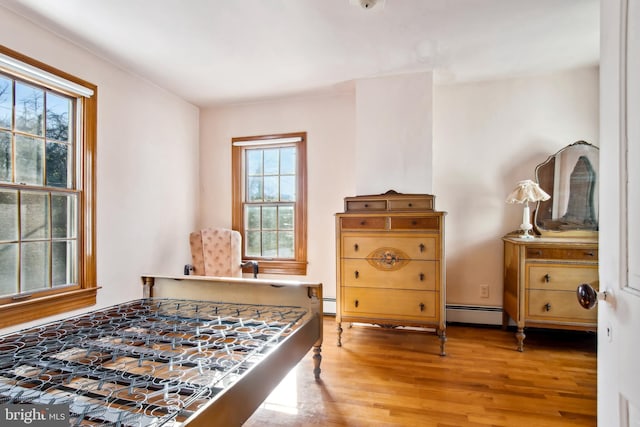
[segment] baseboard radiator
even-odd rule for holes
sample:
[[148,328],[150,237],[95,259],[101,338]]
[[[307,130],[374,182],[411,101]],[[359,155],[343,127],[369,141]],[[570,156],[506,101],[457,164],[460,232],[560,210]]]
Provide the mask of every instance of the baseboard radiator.
[[[446,315],[447,323],[461,323],[485,325],[502,325],[502,307],[483,306],[463,305],[446,305]],[[323,310],[325,315],[336,315],[336,298],[323,298]]]
[[447,323],[462,323],[488,325],[502,325],[502,313],[503,311],[501,307],[462,305],[446,305],[446,315]]

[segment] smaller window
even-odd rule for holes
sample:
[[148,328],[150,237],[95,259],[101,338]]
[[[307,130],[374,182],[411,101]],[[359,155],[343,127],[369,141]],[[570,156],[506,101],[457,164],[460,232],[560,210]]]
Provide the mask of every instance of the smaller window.
[[241,233],[243,238],[243,259],[259,261],[261,272],[300,275],[306,274],[306,133],[288,134],[238,138],[232,138],[233,188],[233,228]]

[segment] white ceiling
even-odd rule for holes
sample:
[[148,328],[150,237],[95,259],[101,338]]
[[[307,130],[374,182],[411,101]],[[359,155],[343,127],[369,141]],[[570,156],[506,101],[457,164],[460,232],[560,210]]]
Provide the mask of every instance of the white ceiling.
[[434,70],[436,83],[453,83],[548,72],[599,63],[599,0],[380,0],[369,10],[360,6],[359,0],[0,0],[0,4],[131,72],[135,73],[199,106],[207,106],[285,96],[314,91],[335,90],[353,80],[401,73]]

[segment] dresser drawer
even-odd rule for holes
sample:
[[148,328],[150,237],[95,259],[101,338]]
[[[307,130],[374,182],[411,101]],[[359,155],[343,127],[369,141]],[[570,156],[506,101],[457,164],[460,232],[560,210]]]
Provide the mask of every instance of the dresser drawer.
[[433,230],[438,231],[440,224],[440,218],[436,216],[431,217],[390,217],[390,229],[395,230],[409,230],[413,229],[420,230]]
[[569,260],[598,261],[598,248],[580,247],[528,247],[526,250],[526,259]]
[[414,234],[404,235],[374,234],[361,235],[356,233],[349,234],[343,232],[341,257],[346,258],[368,258],[379,259],[388,257],[389,253],[397,258],[404,259],[412,259],[431,260],[438,259],[438,238],[434,235],[418,235]]
[[370,216],[366,217],[344,217],[340,218],[340,225],[342,229],[355,229],[370,230],[377,229],[382,230],[386,229],[387,217],[383,216]]
[[387,208],[387,200],[347,200],[345,203],[345,207],[346,211],[385,211]]
[[344,259],[342,265],[342,279],[344,286],[352,286],[378,288],[410,289],[421,290],[435,290],[437,286],[437,279],[438,275],[437,261],[400,260],[392,264],[369,259]]
[[595,265],[553,265],[537,264],[527,266],[527,289],[562,290],[575,292],[577,288],[580,284],[587,283],[597,289],[599,284],[598,267]]
[[436,304],[438,293],[426,291],[396,290],[343,287],[342,292],[341,309],[344,316],[352,316],[373,317],[383,319],[399,319],[432,320],[436,318],[437,309]]
[[541,290],[527,290],[526,313],[527,320],[578,322],[583,322],[591,324],[597,323],[597,309],[588,310],[581,307],[578,302],[575,292],[563,291]]
[[388,205],[389,210],[399,211],[402,210],[404,211],[409,210],[434,210],[433,198],[405,198],[403,199],[393,199],[389,200]]

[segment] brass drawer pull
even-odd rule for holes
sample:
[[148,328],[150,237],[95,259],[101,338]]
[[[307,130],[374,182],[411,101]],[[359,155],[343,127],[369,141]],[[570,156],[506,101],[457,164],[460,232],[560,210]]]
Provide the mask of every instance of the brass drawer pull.
[[360,223],[361,227],[362,226],[366,225],[366,221],[364,220],[363,219]]
[[425,248],[425,246],[422,242],[419,246],[419,248],[420,252],[424,252]]
[[356,270],[354,274],[356,279],[360,278],[359,277],[359,271]]
[[594,256],[594,252],[592,251],[590,252],[585,252],[584,255],[593,257]]
[[548,283],[550,282],[551,278],[549,274],[548,273],[543,276],[545,282]]
[[418,221],[414,220],[412,220],[411,224],[415,226],[416,225],[418,224]]
[[419,305],[421,313],[422,312],[423,312],[425,308],[425,304],[424,303],[420,303]]
[[544,306],[544,310],[548,312],[551,310],[551,305],[550,303],[546,303]]
[[419,276],[420,281],[424,281],[425,277],[424,273],[420,273]]
[[408,207],[413,207],[412,203],[408,203]]
[[358,252],[357,251],[359,250],[359,246],[356,242],[356,244],[354,244],[354,251]]
[[359,305],[359,301],[356,299],[354,304],[357,309]]

